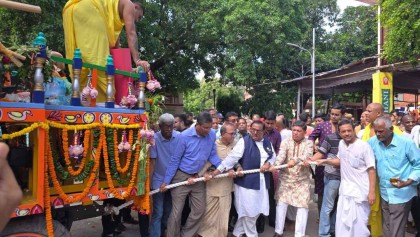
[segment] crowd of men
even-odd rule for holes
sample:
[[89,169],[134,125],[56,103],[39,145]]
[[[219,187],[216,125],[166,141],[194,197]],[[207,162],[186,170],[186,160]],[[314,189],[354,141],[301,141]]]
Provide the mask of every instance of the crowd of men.
[[[152,189],[160,189],[160,193],[153,195],[153,209],[150,225],[141,225],[141,236],[196,237],[212,237],[237,236],[255,237],[264,230],[265,221],[275,229],[274,236],[283,236],[286,227],[292,227],[297,237],[305,236],[311,197],[311,179],[315,179],[315,191],[318,195],[319,223],[319,232],[307,234],[323,236],[367,236],[401,237],[405,234],[407,221],[414,222],[417,229],[417,237],[420,236],[418,184],[420,180],[420,163],[419,136],[420,126],[411,114],[400,117],[385,113],[381,104],[371,103],[362,115],[361,122],[356,128],[350,116],[346,115],[346,108],[340,104],[334,105],[327,116],[317,116],[313,119],[306,113],[301,114],[298,121],[292,120],[291,126],[284,115],[268,111],[262,116],[257,115],[240,117],[234,112],[228,112],[224,116],[213,109],[202,112],[193,121],[192,116],[164,114],[159,117],[159,132],[155,133],[156,144],[150,150]],[[187,180],[188,184],[167,190],[167,185]],[[229,173],[228,178],[214,179],[220,173]],[[244,175],[241,171],[254,169],[261,171]],[[196,177],[203,177],[207,182],[193,182]],[[280,164],[288,167],[280,169]]]

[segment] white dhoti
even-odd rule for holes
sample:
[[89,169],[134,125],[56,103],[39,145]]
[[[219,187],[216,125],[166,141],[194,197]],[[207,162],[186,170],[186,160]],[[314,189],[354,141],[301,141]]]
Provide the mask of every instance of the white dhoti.
[[367,227],[370,210],[370,206],[367,201],[357,202],[355,197],[340,195],[338,200],[336,221],[335,230],[336,236],[345,237],[370,237],[370,232]]
[[235,184],[234,186],[235,196],[235,206],[238,213],[238,220],[235,226],[233,233],[235,236],[239,236],[242,234],[246,234],[247,237],[257,237],[258,235],[256,228],[256,221],[259,215],[262,214],[268,217],[269,211],[269,206],[268,191],[265,185],[265,179],[263,175],[264,174],[260,174],[260,190],[247,189]]

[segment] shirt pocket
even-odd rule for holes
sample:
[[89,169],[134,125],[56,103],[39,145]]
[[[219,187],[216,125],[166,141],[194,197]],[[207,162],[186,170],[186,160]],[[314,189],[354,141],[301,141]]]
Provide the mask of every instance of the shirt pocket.
[[355,155],[351,155],[350,158],[350,165],[354,168],[358,169],[360,165],[360,160],[359,156]]

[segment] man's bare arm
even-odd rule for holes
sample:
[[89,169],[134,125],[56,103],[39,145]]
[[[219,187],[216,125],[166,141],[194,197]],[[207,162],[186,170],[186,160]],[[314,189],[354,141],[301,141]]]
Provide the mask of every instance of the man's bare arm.
[[376,177],[376,172],[375,168],[371,167],[369,169],[368,167],[369,185],[368,201],[370,205],[373,205],[375,203],[376,195],[375,195]]
[[316,152],[311,158],[308,158],[312,161],[315,161],[320,159],[324,159],[325,157],[325,155],[324,154],[320,152]]
[[120,0],[123,5],[123,16],[122,16],[124,21],[127,38],[128,46],[130,50],[131,55],[134,62],[137,63],[139,59],[138,45],[138,41],[135,23],[135,6],[131,1],[125,0]]
[[317,165],[321,165],[326,164],[331,165],[336,167],[340,167],[340,159],[336,158],[332,159],[326,159],[316,160]]

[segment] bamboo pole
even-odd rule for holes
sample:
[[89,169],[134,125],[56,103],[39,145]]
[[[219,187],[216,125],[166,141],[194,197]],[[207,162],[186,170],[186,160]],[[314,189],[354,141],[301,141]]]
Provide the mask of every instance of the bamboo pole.
[[38,6],[27,4],[10,1],[4,0],[0,0],[0,7],[3,7],[18,10],[28,12],[37,13],[41,13],[41,8]]

